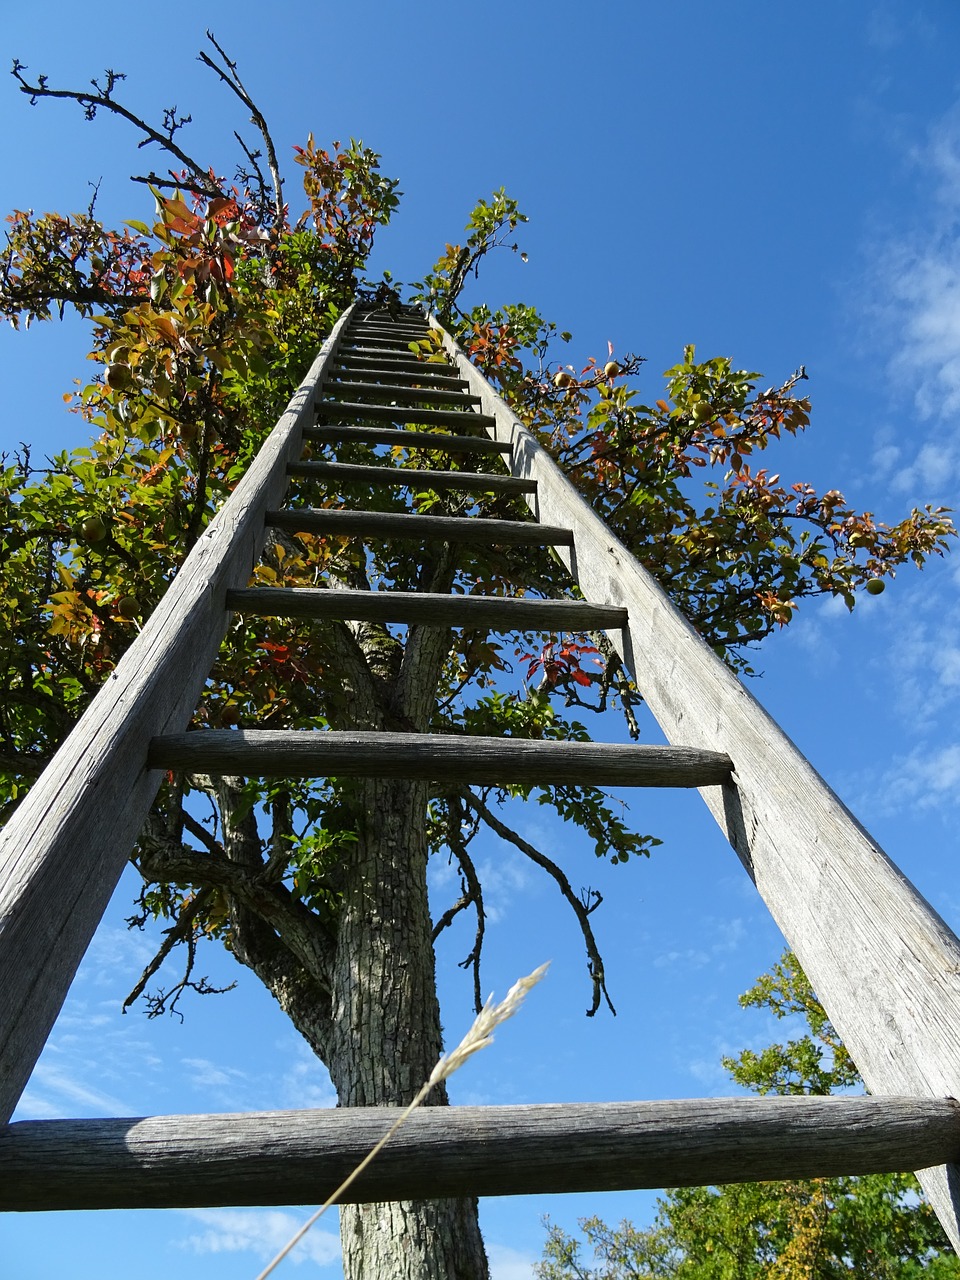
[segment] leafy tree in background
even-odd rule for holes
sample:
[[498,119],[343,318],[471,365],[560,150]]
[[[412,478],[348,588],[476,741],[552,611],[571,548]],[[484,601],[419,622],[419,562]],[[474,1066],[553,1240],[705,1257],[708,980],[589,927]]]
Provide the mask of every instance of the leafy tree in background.
[[[583,1242],[550,1223],[543,1260],[534,1269],[539,1280],[757,1280],[839,1280],[850,1276],[873,1280],[912,1280],[923,1275],[939,1280],[960,1276],[960,1263],[912,1174],[889,1174],[672,1189],[659,1201],[653,1226],[641,1229],[626,1220],[613,1228],[597,1217],[581,1220]],[[824,1095],[863,1084],[794,955],[789,952],[741,998],[740,1004],[772,1011],[778,1018],[802,1017],[807,1027],[799,1038],[771,1045],[759,1054],[749,1050],[723,1062],[734,1081],[758,1093]],[[584,1258],[584,1244],[593,1256]]]
[[[364,274],[375,236],[397,207],[397,185],[363,144],[295,147],[306,204],[292,218],[274,143],[234,64],[214,39],[200,58],[239,101],[261,133],[256,148],[238,137],[242,158],[230,182],[182,148],[184,119],[171,109],[155,128],[117,100],[121,75],[111,71],[85,91],[57,90],[16,62],[13,76],[30,99],[71,98],[92,118],[104,111],[124,116],[170,168],[136,176],[154,198],[154,216],[111,230],[90,209],[75,215],[14,211],[0,273],[0,309],[15,328],[75,310],[91,321],[94,380],[65,396],[94,434],[89,444],[38,464],[26,444],[4,459],[0,483],[0,807],[8,815],[87,705],[260,445],[336,319],[362,286],[389,311],[399,297],[389,279],[370,284]],[[408,781],[169,776],[133,855],[144,885],[133,923],[163,922],[163,940],[127,1003],[144,996],[150,1015],[176,1010],[183,992],[210,990],[194,968],[199,945],[219,941],[263,982],[325,1064],[344,1106],[406,1103],[429,1074],[442,1048],[432,942],[466,911],[476,922],[466,967],[479,1002],[484,890],[470,851],[482,831],[494,831],[551,876],[584,937],[593,1015],[609,994],[591,919],[601,895],[573,887],[565,869],[510,828],[499,806],[506,797],[531,795],[583,829],[599,856],[626,863],[659,842],[632,831],[602,792],[589,787],[435,788]],[[942,552],[953,529],[943,509],[915,511],[891,528],[849,508],[841,496],[750,469],[753,454],[807,426],[809,403],[796,392],[803,370],[769,390],[724,358],[698,362],[692,347],[667,375],[664,397],[647,406],[633,385],[639,358],[560,364],[554,350],[569,339],[527,306],[463,307],[462,290],[488,252],[511,243],[523,216],[502,190],[473,210],[463,245],[451,245],[408,296],[435,310],[590,500],[727,662],[748,671],[751,645],[789,622],[800,600],[838,593],[852,609],[858,588],[877,591],[898,566]],[[251,619],[235,622],[192,725],[448,732],[564,739],[588,736],[573,714],[621,705],[634,735],[639,694],[600,636],[513,635],[411,626],[403,636],[376,625]],[[543,596],[569,593],[570,583],[555,558],[509,549],[373,543],[366,551],[341,538],[271,534],[254,583]],[[340,1217],[348,1277],[479,1277],[487,1272],[473,1201],[346,1207]],[[295,480],[292,502],[443,514],[519,515],[503,496],[355,488],[324,495]],[[435,923],[427,910],[426,860],[442,850],[459,866],[462,892]],[[414,470],[444,464],[446,456],[394,450],[391,462]],[[375,448],[348,440],[331,451],[341,462],[374,462]],[[186,957],[178,982],[147,991],[173,951]]]

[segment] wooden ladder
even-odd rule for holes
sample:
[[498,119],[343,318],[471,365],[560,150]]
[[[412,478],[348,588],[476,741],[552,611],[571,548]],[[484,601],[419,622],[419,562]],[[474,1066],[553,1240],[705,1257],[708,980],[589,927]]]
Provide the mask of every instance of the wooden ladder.
[[[264,776],[378,776],[468,781],[698,787],[807,973],[872,1093],[870,1097],[716,1099],[564,1106],[427,1108],[414,1114],[350,1193],[356,1201],[618,1189],[916,1169],[955,1247],[960,1246],[957,1168],[960,1154],[960,1075],[960,944],[746,690],[688,624],[444,331],[418,312],[356,304],[342,317],[246,475],[199,541],[150,620],[2,833],[0,864],[0,1122],[9,1120],[167,769]],[[606,630],[672,746],[537,741],[412,733],[185,730],[233,613],[514,629]],[[330,1193],[382,1134],[396,1113],[388,1107],[269,1114],[9,1123],[0,1132],[0,1209],[314,1203]],[[247,584],[269,529],[358,537],[553,546],[581,590],[582,601],[316,589],[251,588]],[[281,507],[289,476],[329,484],[411,485],[522,495],[534,518],[524,521]],[[350,439],[505,462],[509,474],[301,461],[303,439],[326,443]],[[435,330],[446,359],[424,363],[409,348]]]

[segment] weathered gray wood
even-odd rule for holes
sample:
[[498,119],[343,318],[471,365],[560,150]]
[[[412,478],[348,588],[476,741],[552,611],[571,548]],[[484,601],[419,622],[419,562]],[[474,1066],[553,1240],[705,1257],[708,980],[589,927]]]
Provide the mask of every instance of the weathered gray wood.
[[372,346],[382,350],[395,351],[408,355],[413,355],[409,348],[410,343],[428,338],[428,330],[421,331],[409,337],[405,335],[395,335],[383,332],[379,330],[361,331],[355,328],[350,331],[345,340],[350,349],[357,347]]
[[382,420],[423,425],[440,425],[467,428],[487,428],[493,425],[493,420],[467,410],[455,410],[420,408],[407,408],[399,406],[320,400],[317,405],[317,414],[327,421],[341,421],[357,418],[364,420]]
[[[513,445],[511,472],[538,480],[538,493],[528,500],[539,519],[567,524],[574,530],[575,551],[562,553],[587,599],[628,607],[629,627],[611,636],[667,737],[726,751],[736,764],[732,782],[704,793],[705,799],[804,967],[872,1093],[960,1097],[960,941],[863,829],[768,714],[674,608],[661,589],[583,501],[568,480],[446,334],[443,344],[497,423],[490,434]],[[960,1173],[925,1170],[919,1175],[955,1247],[960,1248]]]
[[291,532],[332,533],[338,536],[438,539],[453,542],[496,545],[568,545],[572,537],[568,530],[539,523],[470,517],[452,517],[366,511],[303,509],[287,509],[267,513],[267,524]]
[[389,387],[381,384],[353,382],[343,383],[327,379],[320,390],[323,396],[340,394],[354,396],[360,395],[365,396],[388,397],[398,404],[456,404],[468,409],[470,405],[480,404],[479,396],[465,395],[458,391],[429,388],[415,388],[410,385]]
[[431,362],[418,360],[411,355],[409,358],[399,357],[391,357],[390,353],[369,351],[365,353],[343,351],[340,355],[336,366],[360,371],[369,368],[378,368],[404,374],[450,376],[455,375],[455,367],[447,362]]
[[731,760],[720,752],[676,746],[543,741],[474,736],[332,731],[213,730],[168,734],[153,739],[148,758],[154,768],[256,776],[341,777],[377,777],[440,780],[454,779],[477,784],[538,783],[651,787],[694,787],[721,783],[730,776]]
[[[375,380],[380,384],[402,388],[407,388],[411,386],[438,387],[463,390],[468,385],[460,378],[427,373],[412,375],[404,375],[392,370],[373,367],[351,368],[335,365],[330,376],[338,381],[329,385],[349,386],[356,381]],[[425,370],[429,367],[423,366]]]
[[319,588],[283,588],[261,587],[227,592],[227,607],[239,613],[272,616],[410,623],[442,626],[557,631],[613,629],[623,624],[627,616],[625,610],[594,605],[583,601],[458,595],[389,591],[360,591]]
[[419,340],[429,335],[429,328],[424,317],[420,320],[388,321],[366,320],[357,321],[350,327],[350,336],[363,335],[381,335],[393,337],[401,337],[411,340]]
[[366,361],[375,360],[397,367],[413,367],[415,371],[424,365],[444,369],[450,366],[446,362],[417,357],[411,352],[370,342],[362,344],[345,344],[340,355],[343,361]]
[[187,724],[227,626],[226,590],[246,584],[264,537],[264,512],[280,500],[287,485],[286,464],[300,453],[302,428],[312,415],[316,384],[336,350],[349,313],[341,320],[243,480],[196,545],[170,589],[95,700],[0,835],[0,1120],[8,1119],[48,1035],[70,983],[128,857],[162,777],[146,768],[147,745],[155,735]]
[[407,342],[412,341],[420,341],[429,337],[429,328],[424,321],[422,324],[411,323],[385,324],[369,322],[351,326],[349,336],[351,340],[374,337],[382,337],[402,340]]
[[[960,1154],[960,1106],[953,1100],[898,1098],[738,1098],[664,1102],[429,1108],[414,1112],[343,1198],[347,1203],[454,1196],[534,1194],[615,1190],[908,1171],[918,1164],[951,1159]],[[0,1134],[0,1211],[323,1203],[401,1114],[394,1108],[343,1108],[265,1113],[171,1116],[136,1119],[17,1122]]]
[[510,444],[495,441],[485,436],[475,437],[436,433],[416,432],[398,428],[374,428],[343,424],[338,426],[319,426],[305,427],[303,433],[305,439],[327,442],[341,442],[355,440],[366,443],[382,443],[407,448],[415,448],[454,453],[508,454],[511,448]]
[[361,482],[377,485],[396,486],[424,490],[452,489],[463,491],[496,492],[512,494],[529,493],[535,491],[535,482],[516,477],[474,472],[415,469],[386,466],[307,461],[289,464],[288,473],[298,478],[330,480],[333,486]]

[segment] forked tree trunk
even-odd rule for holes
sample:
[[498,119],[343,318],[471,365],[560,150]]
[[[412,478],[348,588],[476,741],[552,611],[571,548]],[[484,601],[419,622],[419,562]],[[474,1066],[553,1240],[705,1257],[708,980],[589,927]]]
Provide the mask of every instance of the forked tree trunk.
[[[331,1034],[327,1062],[341,1105],[358,1106],[407,1104],[432,1072],[442,1048],[426,881],[427,846],[426,833],[427,788],[425,784],[372,779],[358,786],[358,840],[344,854],[343,900],[338,928],[337,954],[332,991]],[[478,1225],[476,1200],[404,1201],[341,1208],[341,1230],[345,1276],[350,1280],[486,1280],[488,1267]],[[437,1088],[427,1105],[444,1105],[446,1096]]]

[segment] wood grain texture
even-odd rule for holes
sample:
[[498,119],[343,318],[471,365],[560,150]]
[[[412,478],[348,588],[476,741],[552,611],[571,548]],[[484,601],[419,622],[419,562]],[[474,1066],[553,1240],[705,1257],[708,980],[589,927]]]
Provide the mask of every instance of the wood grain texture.
[[494,545],[568,545],[572,539],[569,530],[540,523],[471,517],[454,517],[368,511],[305,509],[287,509],[268,512],[267,524],[290,532],[330,533],[337,536],[383,538],[411,538]]
[[[502,1195],[621,1190],[910,1170],[915,1164],[952,1159],[960,1153],[960,1107],[952,1100],[886,1098],[740,1098],[627,1103],[425,1108],[415,1111],[344,1197],[347,1203],[448,1196]],[[401,1113],[395,1108],[339,1109],[244,1114],[165,1116],[141,1119],[21,1121],[0,1132],[0,1211],[323,1203]]]
[[410,778],[432,780],[455,780],[479,784],[515,783],[653,787],[694,787],[718,783],[730,776],[730,759],[721,753],[678,746],[541,741],[473,736],[335,731],[210,730],[170,734],[154,738],[148,756],[153,768],[261,776]]
[[347,442],[351,440],[367,443],[381,443],[403,448],[415,448],[450,453],[509,454],[512,446],[508,443],[495,441],[485,436],[466,436],[450,434],[418,432],[395,428],[378,428],[347,425],[337,426],[313,426],[304,428],[304,438],[321,442]]
[[627,615],[625,610],[570,600],[544,600],[533,598],[511,598],[390,591],[361,591],[320,588],[282,588],[260,587],[227,592],[227,607],[239,613],[276,616],[427,624],[441,626],[559,631],[586,629],[612,629],[624,624]]
[[156,734],[182,728],[188,722],[227,625],[226,590],[246,585],[264,537],[264,513],[280,501],[287,484],[286,465],[300,454],[302,426],[312,417],[316,383],[334,354],[349,316],[346,312],[241,483],[197,543],[174,582],[112,675],[0,835],[0,1121],[8,1118],[46,1040],[74,974],[124,866],[162,778],[146,767],[147,745]]
[[[496,424],[491,435],[513,446],[510,471],[538,481],[537,494],[528,500],[539,519],[566,523],[574,531],[575,551],[562,553],[587,600],[624,605],[629,611],[629,627],[611,636],[668,739],[725,751],[735,762],[734,778],[723,788],[712,788],[703,795],[803,966],[872,1093],[960,1097],[960,941],[876,844],[768,714],[687,623],[652,578],[594,514],[548,455],[513,415],[447,334],[444,345]],[[922,1170],[919,1176],[956,1248],[960,1248],[960,1179],[955,1172]]]
[[362,465],[310,461],[290,464],[287,474],[306,479],[327,480],[338,493],[336,486],[360,482],[376,485],[397,486],[422,490],[453,489],[463,491],[494,492],[521,494],[535,491],[535,482],[516,477],[473,472],[401,468],[386,466]]

